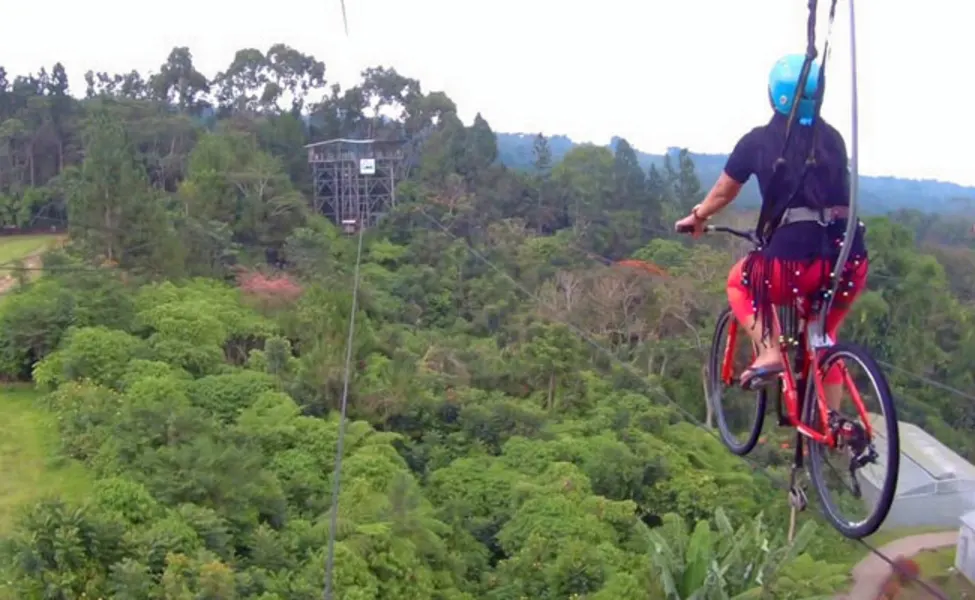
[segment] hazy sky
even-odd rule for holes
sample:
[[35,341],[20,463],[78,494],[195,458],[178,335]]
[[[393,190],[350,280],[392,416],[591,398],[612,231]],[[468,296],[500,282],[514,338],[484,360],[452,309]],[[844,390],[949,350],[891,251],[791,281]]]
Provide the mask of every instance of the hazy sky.
[[[271,2],[176,0],[145,6],[114,0],[26,2],[1,0],[0,63],[13,73],[25,73],[61,61],[66,65],[76,94],[83,92],[83,71],[157,70],[173,45],[189,45],[199,69],[210,76],[228,66],[236,49],[284,42],[325,61],[329,80],[350,84],[363,67],[382,64],[421,81],[425,90],[444,90],[458,105],[466,122],[479,110],[496,131],[563,133],[578,141],[608,142],[611,135],[620,134],[641,150],[659,152],[669,146],[687,146],[699,152],[727,152],[742,133],[767,119],[766,79],[769,67],[781,53],[804,51],[806,0],[426,0],[348,0],[350,37],[343,36],[339,0],[278,0]],[[857,0],[860,109],[860,166],[864,174],[943,179],[975,186],[975,121],[972,108],[975,95],[970,27],[975,17],[975,3],[970,0]],[[850,132],[849,0],[840,0],[828,70],[832,75],[823,113],[846,135]],[[821,0],[820,37],[824,36],[826,0]]]

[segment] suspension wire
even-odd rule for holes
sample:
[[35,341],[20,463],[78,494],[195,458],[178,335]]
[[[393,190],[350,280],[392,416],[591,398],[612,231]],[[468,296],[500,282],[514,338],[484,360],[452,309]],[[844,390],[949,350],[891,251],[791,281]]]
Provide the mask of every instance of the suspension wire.
[[[32,217],[27,227],[32,227],[40,221],[50,223],[55,227],[62,227],[61,231],[45,232],[32,232],[14,235],[33,236],[45,236],[64,237],[67,242],[71,242],[71,230],[86,232],[95,232],[116,234],[129,232],[129,230],[117,227],[109,227],[102,225],[87,224],[81,225],[70,225],[66,218],[54,217],[37,214]],[[52,250],[50,247],[26,256],[0,263],[0,268],[7,267],[11,270],[36,271],[86,270],[85,268],[71,267],[38,267],[16,266],[16,263],[32,257],[38,257]],[[126,252],[130,253],[148,248],[158,243],[158,239],[148,239],[125,248]],[[87,269],[94,271],[119,267],[107,265],[103,267],[91,267]]]
[[[334,546],[336,541],[338,500],[341,488],[341,466],[344,450],[344,435],[347,416],[348,393],[351,377],[351,353],[360,281],[360,270],[363,246],[364,228],[360,228],[353,279],[352,311],[350,317],[339,427],[333,484],[329,539],[326,562],[324,599],[332,600],[334,564]],[[975,396],[943,383],[883,361],[877,361],[883,366],[964,398],[975,401]],[[904,576],[916,581],[934,597],[947,600],[939,591],[904,570],[901,566],[864,540],[855,540]],[[639,375],[635,367],[623,361],[572,324],[557,320],[580,336],[589,344],[632,373]],[[62,272],[102,272],[108,269],[101,267],[77,267],[76,266],[22,267],[11,266],[11,270]],[[469,252],[514,284],[537,302],[541,300],[513,278],[467,244]],[[695,425],[715,437],[714,433],[689,412],[667,396],[660,390],[654,389],[667,403],[673,406]],[[611,266],[617,262],[572,244],[594,261]],[[743,456],[744,461],[755,470],[761,471],[769,481],[777,484],[776,478],[761,465]],[[460,238],[420,208],[421,214],[454,239]],[[674,349],[701,349],[697,343],[687,343]],[[0,263],[0,268],[15,264],[17,260]],[[96,226],[85,229],[98,230],[102,228]]]
[[956,395],[962,398],[975,402],[975,395],[963,391],[950,385],[935,380],[918,373],[913,372],[884,361],[878,360],[877,362],[886,368],[903,374],[931,386]]
[[[0,263],[0,270],[8,270],[12,272],[71,273],[97,273],[123,269],[117,266],[52,265],[28,266],[18,265],[24,258],[7,261]],[[968,400],[975,402],[975,394],[969,393],[951,385],[882,360],[877,360],[878,364],[889,370],[898,372],[913,379]],[[567,240],[566,243],[595,262],[598,262],[609,268],[621,262],[587,249],[581,245]],[[673,347],[678,350],[701,349],[698,344],[691,342]],[[893,276],[884,276],[871,273],[870,278],[878,279],[898,280]],[[90,230],[103,231],[104,228],[97,226],[81,227]],[[644,232],[650,232],[648,228],[640,228]],[[45,252],[40,252],[37,256],[42,256]],[[140,244],[133,247],[138,248]]]
[[[786,127],[786,135],[783,145],[782,154],[776,162],[776,166],[781,167],[785,162],[785,154],[791,140],[794,131],[793,126],[797,119],[802,97],[804,93],[812,63],[816,58],[818,53],[815,42],[817,18],[818,0],[809,0],[808,4],[807,31],[807,45],[804,60],[794,92]],[[816,96],[823,96],[821,88]],[[836,0],[832,0],[835,7]]]
[[[889,370],[896,371],[943,390],[952,393],[969,400],[975,401],[975,395],[969,394],[961,390],[881,360],[877,360],[878,363]],[[898,573],[918,582],[928,592],[935,597],[947,600],[940,591],[905,571],[903,567],[885,555],[869,543],[862,539],[858,539],[857,542],[866,547],[868,551],[876,555]],[[602,263],[606,266],[611,267],[617,262],[611,259],[592,252],[570,242],[569,245],[585,254],[597,262]],[[673,348],[677,350],[702,350],[699,344],[691,342]],[[746,457],[742,458],[756,469],[761,469],[761,465],[756,465]],[[695,423],[699,426],[710,432],[709,428],[705,424]]]
[[[874,360],[888,370],[897,372],[931,386],[953,394],[961,398],[975,402],[975,395],[950,385],[879,359]],[[600,263],[604,266],[611,268],[618,265],[620,261],[599,254],[569,240],[565,240],[566,244],[596,262]],[[672,348],[678,350],[688,350],[693,349],[702,350],[700,344],[689,342]],[[648,277],[661,277],[661,275],[647,273]],[[897,277],[890,276],[887,280],[897,280]],[[883,279],[885,277],[872,275],[872,277]],[[672,276],[668,271],[664,277]]]
[[347,16],[345,0],[340,0],[341,9],[344,28],[345,35],[348,37],[349,33]]
[[[344,450],[344,440],[347,418],[348,395],[351,377],[351,369],[356,315],[358,308],[358,295],[360,283],[360,272],[365,226],[359,218],[359,229],[353,275],[353,284],[343,378],[343,387],[340,404],[340,413],[337,436],[330,515],[330,521],[325,566],[323,600],[332,600],[333,592],[335,547],[338,523],[339,500],[341,489],[341,473]],[[348,37],[348,24],[345,0],[340,0],[345,35]]]
[[[816,136],[819,126],[819,110],[824,93],[823,85],[826,65],[825,51],[820,69],[815,97],[813,114],[811,123],[803,123],[799,115],[799,110],[808,80],[812,65],[817,56],[816,35],[818,0],[808,0],[808,11],[806,31],[807,45],[786,123],[786,131],[780,155],[773,164],[773,179],[780,179],[788,173],[789,167],[786,156],[795,130],[794,126],[796,121],[812,127],[812,134],[807,159],[791,192],[786,196],[786,200],[780,204],[762,202],[759,212],[759,220],[756,232],[762,246],[767,246],[782,217],[801,189],[810,167],[815,161]],[[831,34],[837,0],[832,0],[824,50],[828,49],[829,38]],[[774,103],[776,99],[770,97],[770,101]]]
[[[353,284],[347,341],[337,440],[330,515],[330,527],[326,557],[323,599],[332,600],[333,594],[334,553],[336,540],[337,518],[341,488],[341,473],[347,417],[348,396],[351,378],[351,367],[359,291],[361,279],[360,275],[365,228],[360,224],[353,275]],[[104,272],[112,270],[120,270],[118,266],[102,267],[78,266],[71,265],[30,267],[16,265],[24,259],[13,259],[0,264],[0,269],[6,267],[15,272],[35,271],[40,272]],[[82,226],[78,228],[88,231],[97,231],[117,233],[121,231],[117,228],[107,228],[99,226]],[[36,215],[31,223],[41,219],[52,221],[56,219]],[[149,241],[132,247],[146,246],[155,242]],[[58,223],[65,223],[64,219],[58,219]]]
[[[324,600],[333,600],[333,584],[335,549],[338,521],[338,514],[341,485],[341,471],[344,452],[344,438],[347,419],[348,394],[351,377],[351,368],[355,327],[355,319],[358,306],[358,294],[360,282],[360,271],[365,227],[360,218],[356,255],[353,278],[353,286],[343,383],[333,479],[329,535],[325,568],[325,578],[323,594]],[[340,0],[344,34],[349,37],[348,21],[345,0]]]
[[353,286],[348,331],[339,421],[333,478],[333,484],[330,514],[330,523],[325,570],[324,590],[323,595],[324,600],[333,600],[333,582],[334,560],[340,491],[342,462],[344,451],[344,438],[347,419],[348,394],[350,384],[353,347],[360,281],[360,272],[365,226],[360,222],[353,278]]
[[[23,256],[0,263],[0,270],[7,270],[13,272],[100,272],[122,268],[116,265],[94,266],[71,265],[55,266],[30,266],[23,264],[25,260],[42,257],[55,248],[42,248]],[[122,229],[93,225],[80,225],[75,228],[86,232],[88,231],[118,233],[123,231]],[[70,234],[66,230],[52,233],[32,232],[3,237],[14,237],[20,235],[25,237],[44,236],[65,236],[70,242]],[[148,240],[125,248],[129,252],[144,249],[156,244],[158,240]],[[39,218],[67,225],[63,219],[57,219],[35,215],[30,224],[32,226]]]
[[[827,315],[832,305],[840,285],[843,271],[846,266],[859,222],[857,214],[857,206],[859,185],[858,156],[859,147],[858,106],[858,85],[856,43],[855,10],[855,0],[849,0],[851,83],[851,132],[849,212],[847,218],[847,225],[837,260],[831,273],[832,281],[831,289],[825,300],[825,305],[821,311],[819,327],[825,335]],[[818,103],[823,98],[822,90],[820,90]]]
[[95,273],[100,272],[108,272],[114,270],[124,270],[120,267],[116,266],[107,266],[103,267],[91,266],[74,266],[70,265],[58,266],[38,266],[34,267],[24,266],[17,266],[10,263],[1,263],[0,270],[7,270],[14,273],[23,272],[62,273],[87,272]]
[[[874,360],[889,371],[895,371],[921,382],[931,386],[953,394],[959,397],[975,402],[975,395],[950,385],[879,359]],[[587,249],[580,244],[567,240],[563,240],[566,244],[592,260],[610,268],[618,265],[621,260],[616,260]],[[702,350],[700,344],[689,342],[671,348],[678,350],[688,350],[693,349]],[[898,277],[869,274],[870,278],[891,281],[898,281]],[[661,274],[648,274],[648,276],[661,277]],[[671,277],[670,273],[666,272],[665,277]]]
[[[457,235],[441,222],[425,211],[422,206],[416,205],[416,211],[451,238],[464,243],[468,252],[496,273],[508,281],[529,298],[540,304],[545,304],[538,296],[475,248],[469,241]],[[567,320],[552,317],[553,321],[560,323],[597,351],[603,354],[613,363],[644,381],[645,376],[634,367],[621,359],[579,327]],[[916,582],[933,597],[939,600],[950,600],[934,587],[908,571],[868,542],[860,539],[855,540],[881,559],[902,576]],[[720,438],[693,414],[670,397],[662,390],[647,384],[647,390],[660,398],[679,412],[689,422],[720,442]],[[767,480],[777,487],[788,489],[788,483],[770,472],[767,468],[748,457],[742,456],[742,460],[755,471],[762,473]]]
[[[336,541],[342,462],[344,451],[344,440],[347,418],[348,395],[350,386],[353,346],[361,276],[360,276],[365,228],[360,224],[357,242],[357,248],[353,274],[353,284],[344,370],[337,439],[330,514],[330,526],[325,567],[325,575],[323,599],[332,600],[333,596],[334,551]],[[75,272],[101,272],[118,269],[118,267],[88,267],[67,265],[63,266],[43,266],[37,267],[15,266],[23,259],[14,259],[0,264],[0,268],[9,266],[11,271]],[[105,231],[103,227],[81,227],[86,230]],[[112,228],[113,233],[120,230]]]

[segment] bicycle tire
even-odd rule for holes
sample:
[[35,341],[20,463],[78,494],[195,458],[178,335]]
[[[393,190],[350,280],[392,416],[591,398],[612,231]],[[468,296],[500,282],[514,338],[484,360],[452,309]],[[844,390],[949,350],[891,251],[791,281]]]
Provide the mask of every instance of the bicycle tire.
[[710,405],[716,419],[720,437],[724,445],[734,454],[738,456],[745,456],[753,450],[759,439],[763,428],[767,402],[767,394],[765,389],[759,390],[756,394],[756,408],[754,420],[744,443],[739,443],[729,428],[722,404],[723,383],[721,379],[721,370],[723,359],[723,348],[722,341],[727,339],[727,330],[734,317],[729,307],[725,308],[719,316],[715,328],[709,358],[707,373],[707,396],[706,400]]
[[[864,367],[878,395],[882,410],[886,436],[886,444],[881,456],[886,459],[888,471],[878,491],[877,502],[871,515],[859,522],[853,524],[840,516],[826,486],[826,474],[823,467],[825,445],[807,439],[809,447],[809,475],[823,510],[824,515],[834,528],[847,538],[861,539],[875,533],[883,523],[891,509],[898,482],[900,452],[898,424],[896,410],[889,384],[878,364],[866,349],[850,342],[838,342],[825,351],[818,363],[827,367],[837,359],[854,360]],[[818,431],[820,427],[818,402],[813,391],[808,402],[805,423]]]

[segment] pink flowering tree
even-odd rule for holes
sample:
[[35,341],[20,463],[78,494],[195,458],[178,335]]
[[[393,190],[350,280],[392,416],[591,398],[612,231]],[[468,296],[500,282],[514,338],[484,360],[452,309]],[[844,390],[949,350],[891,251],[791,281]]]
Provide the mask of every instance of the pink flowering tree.
[[237,276],[238,285],[247,298],[251,298],[263,309],[274,309],[289,305],[295,302],[304,290],[299,284],[286,274],[269,275],[258,271],[252,271],[240,270]]

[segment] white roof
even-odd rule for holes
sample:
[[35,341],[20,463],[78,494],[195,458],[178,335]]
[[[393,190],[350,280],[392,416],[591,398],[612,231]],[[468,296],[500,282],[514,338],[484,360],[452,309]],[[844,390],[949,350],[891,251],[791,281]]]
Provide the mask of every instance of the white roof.
[[[953,481],[975,482],[975,466],[915,424],[900,421],[898,426],[900,442],[901,461],[898,485],[898,494],[906,493],[930,484],[946,484]],[[875,432],[875,447],[882,457],[885,451],[886,431],[884,420],[880,415],[870,413],[869,418]],[[863,472],[872,479],[878,480],[886,471],[886,465],[870,466],[865,468]],[[879,473],[873,473],[878,469],[884,469]]]

